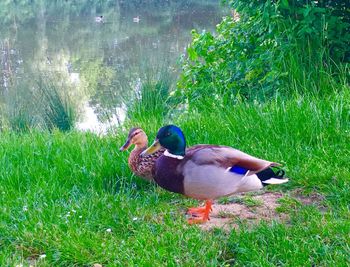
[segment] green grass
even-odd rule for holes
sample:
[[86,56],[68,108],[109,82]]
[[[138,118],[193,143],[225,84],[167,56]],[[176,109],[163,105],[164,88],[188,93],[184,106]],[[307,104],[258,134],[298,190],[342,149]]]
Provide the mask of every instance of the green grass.
[[160,77],[152,77],[151,73],[147,77],[140,85],[139,91],[134,94],[133,100],[128,102],[128,111],[127,115],[130,122],[134,122],[146,124],[150,121],[157,124],[162,124],[164,120],[164,116],[166,116],[169,110],[169,105],[168,100],[171,87],[172,81],[170,74],[164,71],[160,73]]
[[[37,261],[37,266],[91,266],[94,262],[108,266],[346,266],[350,264],[348,257],[350,250],[350,220],[349,205],[350,193],[349,94],[342,93],[328,98],[297,97],[289,100],[276,99],[263,104],[251,104],[241,103],[231,108],[217,106],[212,102],[205,103],[190,115],[185,112],[170,121],[182,127],[190,145],[200,143],[227,144],[262,158],[284,163],[291,182],[273,189],[289,192],[298,188],[303,194],[318,193],[324,197],[322,211],[315,205],[308,206],[298,205],[286,197],[283,204],[290,218],[287,222],[262,222],[255,226],[242,224],[239,230],[228,232],[219,229],[207,232],[186,224],[184,213],[186,207],[193,205],[195,201],[167,192],[132,175],[127,165],[127,153],[120,153],[117,148],[125,141],[126,133],[121,132],[116,136],[99,137],[89,133],[31,132],[19,135],[3,131],[0,141],[0,266],[30,265],[28,259],[37,259],[45,253],[46,258]],[[158,126],[159,117],[139,123],[149,134],[152,141]],[[126,123],[131,126],[135,121]]]

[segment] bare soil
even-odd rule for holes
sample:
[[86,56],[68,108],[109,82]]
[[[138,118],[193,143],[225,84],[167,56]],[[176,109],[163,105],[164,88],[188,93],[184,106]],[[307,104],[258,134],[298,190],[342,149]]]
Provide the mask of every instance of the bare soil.
[[[288,221],[289,215],[285,213],[276,211],[276,208],[282,205],[277,201],[285,196],[279,192],[264,192],[261,194],[250,197],[259,204],[254,206],[248,206],[243,203],[245,201],[225,204],[221,204],[216,201],[213,205],[210,220],[203,224],[199,225],[200,228],[204,230],[210,230],[216,228],[220,228],[225,230],[229,230],[233,228],[239,229],[240,223],[251,225],[257,224],[261,221],[280,221],[278,222]],[[321,200],[321,197],[317,195],[313,195],[309,197],[303,196],[294,191],[291,196],[303,205],[308,205],[319,204]],[[238,197],[242,197],[245,195],[238,195]]]

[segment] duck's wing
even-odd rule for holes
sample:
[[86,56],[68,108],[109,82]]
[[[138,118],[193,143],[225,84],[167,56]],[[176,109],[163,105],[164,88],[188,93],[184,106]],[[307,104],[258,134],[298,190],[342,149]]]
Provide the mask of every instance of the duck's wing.
[[224,146],[204,145],[200,145],[186,151],[186,156],[177,169],[184,176],[184,195],[198,199],[215,199],[219,197],[226,196],[239,192],[255,191],[261,189],[263,185],[258,173],[276,164],[276,163],[254,157],[241,151],[228,147]]
[[279,164],[277,163],[261,159],[252,156],[239,150],[231,148],[226,146],[206,145],[198,145],[191,147],[186,150],[186,158],[192,162],[197,165],[214,165],[219,166],[223,168],[229,168],[233,166],[239,166],[244,168],[248,170],[252,173],[260,171],[272,166],[278,166]]

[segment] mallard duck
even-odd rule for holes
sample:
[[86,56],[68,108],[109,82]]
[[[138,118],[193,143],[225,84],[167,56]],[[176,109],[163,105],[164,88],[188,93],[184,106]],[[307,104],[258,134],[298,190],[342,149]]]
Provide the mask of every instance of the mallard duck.
[[140,22],[140,17],[138,16],[133,18],[133,22],[138,23]]
[[240,151],[227,146],[215,145],[198,145],[190,147],[186,151],[186,144],[185,137],[181,129],[173,125],[168,125],[160,129],[154,142],[148,149],[142,152],[141,156],[147,156],[163,148],[167,150],[159,157],[156,162],[154,179],[157,184],[168,191],[179,193],[192,198],[206,201],[205,207],[191,208],[187,211],[192,216],[189,220],[189,224],[196,223],[202,223],[208,220],[211,209],[212,201],[220,197],[227,196],[237,193],[258,190],[269,184],[281,184],[287,182],[289,179],[283,179],[284,171],[280,168],[278,163],[257,158]]
[[95,17],[95,22],[99,23],[103,23],[104,21],[104,19],[102,15],[98,16]]
[[153,181],[154,173],[155,162],[163,153],[165,149],[160,149],[155,153],[151,155],[140,158],[140,154],[148,147],[148,138],[145,132],[141,128],[135,127],[137,128],[132,128],[129,132],[128,137],[124,145],[120,149],[120,151],[124,151],[128,149],[132,145],[136,145],[132,151],[129,156],[128,161],[129,166],[134,174],[149,181]]

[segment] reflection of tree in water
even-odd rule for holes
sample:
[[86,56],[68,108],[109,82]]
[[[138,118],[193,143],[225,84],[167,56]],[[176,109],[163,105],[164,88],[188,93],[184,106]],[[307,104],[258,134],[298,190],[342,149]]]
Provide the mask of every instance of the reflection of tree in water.
[[[0,1],[0,43],[3,35],[11,39],[16,50],[15,62],[23,62],[18,66],[24,73],[31,77],[47,73],[58,73],[60,77],[66,77],[75,81],[70,93],[74,103],[82,106],[87,100],[98,114],[101,120],[107,119],[115,112],[115,108],[121,105],[124,100],[132,98],[132,90],[136,80],[154,75],[165,68],[173,72],[177,59],[184,51],[190,37],[189,29],[214,27],[221,17],[217,0],[197,1],[132,0],[124,1],[107,0],[96,3],[87,0],[75,1],[58,1],[40,0],[26,1]],[[25,75],[13,74],[14,79],[25,89],[31,81],[25,80]],[[94,17],[103,15],[103,22],[97,23]],[[140,18],[139,24],[133,21],[134,16]],[[5,75],[3,71],[1,78],[4,80]]]
[[0,57],[1,73],[1,86],[3,91],[8,89],[13,83],[13,79],[14,75],[18,74],[19,69],[22,62],[21,58],[19,54],[19,51],[12,47],[12,46],[9,39],[6,39],[0,42],[0,49],[1,53]]
[[[208,26],[208,14],[214,14],[213,20],[218,19],[218,9],[213,8],[214,1],[209,1],[211,4],[200,2],[189,4],[190,1],[182,1],[176,3],[169,1],[154,1],[150,4],[145,1],[126,1],[120,4],[120,22],[119,26],[122,33],[126,33],[120,39],[116,38],[113,43],[113,50],[108,47],[104,48],[104,65],[114,70],[115,75],[112,79],[111,86],[107,88],[102,86],[91,99],[91,104],[96,107],[97,112],[104,115],[115,108],[115,104],[118,104],[127,98],[131,98],[133,94],[133,86],[140,77],[143,80],[160,72],[165,70],[173,72],[176,61],[183,51],[189,40],[189,31],[184,30],[200,25],[204,28]],[[136,16],[140,17],[142,23],[135,26],[131,19]],[[198,14],[200,18],[194,16]]]

